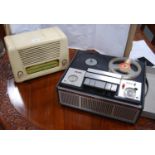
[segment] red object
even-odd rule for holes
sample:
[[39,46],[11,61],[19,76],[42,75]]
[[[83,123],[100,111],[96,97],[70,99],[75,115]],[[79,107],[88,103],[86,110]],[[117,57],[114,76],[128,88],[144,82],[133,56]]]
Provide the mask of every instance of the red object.
[[130,68],[130,64],[128,63],[121,63],[120,66],[121,69],[129,69]]
[[125,88],[125,84],[122,84],[122,88],[124,89]]

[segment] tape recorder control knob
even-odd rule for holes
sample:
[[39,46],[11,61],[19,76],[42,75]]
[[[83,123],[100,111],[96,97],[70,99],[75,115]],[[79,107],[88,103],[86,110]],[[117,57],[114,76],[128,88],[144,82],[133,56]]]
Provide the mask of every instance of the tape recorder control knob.
[[74,75],[70,75],[68,78],[69,81],[72,82],[76,82],[78,80],[78,76],[73,74]]
[[126,88],[124,92],[125,97],[132,98],[134,99],[136,95],[136,90],[132,88]]

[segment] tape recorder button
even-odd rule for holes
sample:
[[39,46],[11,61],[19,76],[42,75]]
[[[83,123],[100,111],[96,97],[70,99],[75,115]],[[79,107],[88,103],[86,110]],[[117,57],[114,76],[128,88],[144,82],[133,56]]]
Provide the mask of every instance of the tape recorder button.
[[104,89],[105,88],[105,84],[107,83],[100,81],[98,81],[96,79],[95,86],[97,88]]
[[84,82],[84,85],[88,85],[89,87],[90,79],[88,78],[86,78]]
[[91,79],[90,80],[89,86],[90,84],[90,86],[94,86],[95,84],[95,80]]
[[113,84],[112,83],[111,90],[112,92],[116,92],[117,88],[117,85]]
[[105,90],[106,90],[110,91],[111,89],[112,84],[110,83],[106,83]]

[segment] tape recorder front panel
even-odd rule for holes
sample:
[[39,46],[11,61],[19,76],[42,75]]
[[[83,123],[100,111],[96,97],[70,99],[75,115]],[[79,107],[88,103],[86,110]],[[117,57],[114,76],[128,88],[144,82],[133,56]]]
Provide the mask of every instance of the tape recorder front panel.
[[[118,59],[111,56],[105,56],[93,51],[78,51],[75,57],[61,79],[57,86],[58,90],[59,98],[61,104],[101,115],[120,120],[127,122],[133,123],[137,120],[140,113],[143,108],[144,96],[145,67],[143,63],[135,61],[130,61],[130,66],[128,60],[120,58],[118,63]],[[125,69],[122,69],[122,66],[125,67]],[[115,69],[113,72],[113,67]]]

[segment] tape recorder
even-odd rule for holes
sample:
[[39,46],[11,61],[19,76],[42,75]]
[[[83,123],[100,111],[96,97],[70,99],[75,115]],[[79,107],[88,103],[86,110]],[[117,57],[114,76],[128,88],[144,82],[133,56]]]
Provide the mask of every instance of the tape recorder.
[[143,108],[144,101],[145,71],[145,64],[137,60],[137,61],[132,60],[125,58],[118,58],[110,56],[102,55],[94,51],[77,51],[76,55],[60,80],[57,86],[60,104],[71,107],[79,109],[100,115],[112,118],[131,123],[135,123],[139,116]]

